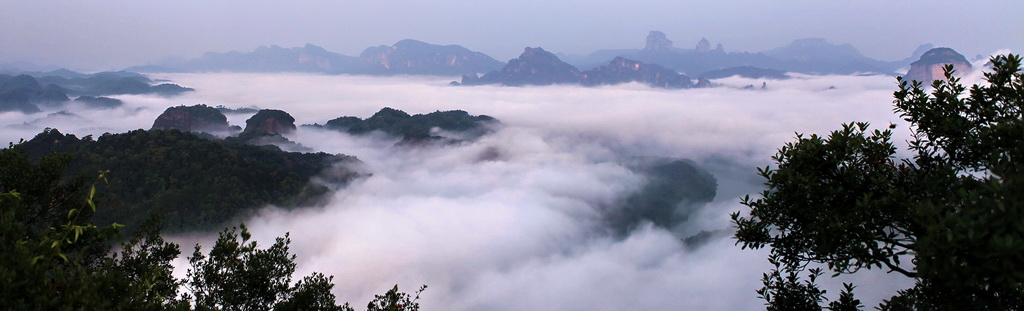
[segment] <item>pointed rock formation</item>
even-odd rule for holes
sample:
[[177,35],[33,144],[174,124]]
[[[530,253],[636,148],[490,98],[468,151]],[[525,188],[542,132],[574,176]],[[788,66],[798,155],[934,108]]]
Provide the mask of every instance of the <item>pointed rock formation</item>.
[[711,52],[711,48],[710,43],[706,38],[702,37],[702,39],[696,44],[696,48],[695,48],[698,53],[706,53]]
[[479,78],[474,75],[463,76],[462,85],[501,84],[511,86],[565,84],[579,84],[582,74],[577,68],[562,61],[555,55],[540,48],[527,47],[519,57],[511,60],[499,71],[492,71]]
[[673,42],[667,38],[663,32],[659,31],[650,31],[646,39],[646,45],[644,50],[651,51],[673,51]]

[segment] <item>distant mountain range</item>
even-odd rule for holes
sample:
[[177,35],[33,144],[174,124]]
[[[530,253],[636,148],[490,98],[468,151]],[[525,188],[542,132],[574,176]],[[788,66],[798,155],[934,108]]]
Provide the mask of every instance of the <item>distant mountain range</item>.
[[882,61],[863,56],[856,48],[848,44],[837,45],[820,38],[799,39],[786,46],[759,53],[739,52],[726,52],[721,43],[712,48],[710,43],[705,37],[698,41],[693,49],[676,48],[670,40],[661,31],[651,31],[647,37],[647,43],[643,49],[600,50],[584,56],[574,55],[561,55],[566,61],[579,67],[592,67],[601,64],[614,57],[622,57],[651,64],[658,64],[685,74],[704,77],[706,73],[736,67],[748,67],[817,75],[866,73],[893,74],[896,70],[906,67],[932,47],[931,43],[918,47],[908,58],[898,61]]
[[[625,61],[641,63],[650,69],[655,67],[672,71],[686,76],[714,78],[726,74],[737,74],[754,78],[784,79],[785,72],[821,75],[870,73],[891,74],[918,59],[931,45],[922,45],[906,59],[897,61],[881,61],[864,56],[850,44],[834,44],[819,38],[795,40],[789,45],[759,53],[729,52],[719,43],[714,48],[707,39],[701,39],[693,49],[677,48],[661,31],[652,31],[647,36],[646,45],[641,49],[601,50],[585,55],[554,54],[559,62],[583,69],[610,66]],[[332,74],[397,75],[434,75],[443,76],[478,75],[501,70],[511,64],[498,61],[488,55],[457,45],[437,45],[406,38],[390,46],[384,45],[366,48],[359,56],[348,56],[328,51],[318,46],[308,44],[303,47],[283,48],[278,46],[260,47],[250,52],[207,53],[198,58],[190,59],[165,60],[152,65],[131,67],[127,71],[146,72],[308,72]]]
[[615,58],[607,64],[590,70],[582,71],[571,65],[562,61],[555,55],[540,48],[527,47],[518,58],[510,60],[502,69],[489,72],[481,77],[475,74],[463,75],[461,83],[453,82],[452,85],[469,85],[498,84],[511,86],[564,84],[575,84],[587,86],[608,85],[633,82],[645,84],[653,87],[668,88],[690,88],[696,86],[710,86],[709,82],[699,82],[695,86],[689,77],[655,64],[648,64],[620,57]]
[[132,94],[152,94],[164,96],[172,96],[194,90],[174,84],[166,83],[159,84],[140,74],[128,72],[104,72],[93,74],[84,74],[61,69],[47,72],[0,72],[0,112],[9,111],[20,111],[26,113],[38,112],[40,106],[59,107],[69,103],[74,96],[74,101],[96,108],[111,108],[122,105],[120,100],[102,96]]
[[482,53],[473,51],[457,45],[436,45],[414,40],[406,39],[389,46],[381,46],[366,48],[357,58],[327,51],[319,46],[308,44],[303,47],[283,48],[278,46],[260,47],[253,51],[246,53],[235,51],[224,53],[209,52],[198,58],[186,60],[170,60],[151,65],[131,67],[125,70],[140,72],[215,72],[219,71],[242,72],[308,72],[336,74],[396,75],[404,74],[417,75],[434,75],[455,76],[472,72],[484,72],[501,68],[502,63]]

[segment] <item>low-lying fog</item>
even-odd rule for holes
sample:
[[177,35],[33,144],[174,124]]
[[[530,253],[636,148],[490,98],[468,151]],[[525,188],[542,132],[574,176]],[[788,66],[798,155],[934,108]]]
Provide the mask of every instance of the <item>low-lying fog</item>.
[[[892,92],[896,89],[895,78],[883,76],[805,76],[783,81],[769,81],[763,91],[760,80],[733,78],[716,81],[724,87],[686,90],[665,90],[633,85],[587,88],[572,86],[532,87],[449,87],[443,78],[401,77],[386,78],[292,74],[171,74],[154,76],[198,90],[179,97],[117,96],[127,104],[114,110],[66,109],[72,113],[0,114],[3,141],[27,140],[47,126],[80,136],[151,127],[153,121],[166,107],[202,103],[213,106],[274,108],[289,112],[299,124],[322,123],[345,114],[366,118],[384,106],[414,114],[457,109],[493,116],[503,122],[497,131],[468,144],[417,148],[395,148],[393,138],[359,137],[302,127],[288,138],[312,149],[357,156],[372,175],[336,192],[324,206],[285,211],[271,206],[245,222],[264,246],[290,231],[298,265],[297,278],[316,270],[333,276],[339,300],[359,306],[398,283],[404,292],[428,284],[421,301],[423,310],[749,310],[763,307],[754,292],[768,266],[765,251],[739,250],[730,236],[729,212],[742,210],[739,197],[760,190],[755,168],[770,164],[770,156],[796,132],[824,134],[849,121],[868,121],[880,129],[894,123],[897,143],[908,138],[909,128],[892,111]],[[611,233],[600,218],[604,210],[637,189],[644,179],[625,164],[636,158],[687,158],[714,174],[719,184],[716,198],[672,230],[644,224],[624,236]],[[910,283],[881,273],[845,280],[862,282],[856,291],[869,307],[887,292]],[[211,246],[214,232],[171,239],[182,244],[181,267],[195,242]],[[707,244],[693,249],[680,240],[702,231],[719,232]],[[230,123],[243,126],[249,115],[228,114]]]

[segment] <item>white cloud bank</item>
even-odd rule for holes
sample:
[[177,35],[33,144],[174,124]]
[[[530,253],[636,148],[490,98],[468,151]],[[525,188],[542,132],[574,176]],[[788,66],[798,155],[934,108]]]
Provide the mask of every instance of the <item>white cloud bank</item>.
[[[82,117],[71,121],[43,113],[27,117],[15,114],[0,114],[5,130],[4,139],[28,138],[48,126],[80,135],[148,128],[157,115],[169,106],[200,103],[238,107],[254,106],[286,110],[300,123],[320,123],[344,115],[367,117],[386,106],[413,114],[455,109],[497,117],[504,127],[473,143],[420,149],[394,148],[392,140],[302,128],[289,138],[313,149],[358,156],[373,174],[335,193],[326,206],[286,211],[269,206],[246,223],[260,242],[291,232],[300,276],[316,270],[335,277],[338,299],[360,305],[397,283],[408,292],[423,284],[431,286],[422,296],[423,310],[749,310],[763,307],[753,291],[760,287],[760,274],[768,269],[765,251],[741,250],[723,236],[698,249],[687,249],[679,238],[704,230],[730,229],[728,213],[741,210],[738,197],[759,190],[754,168],[767,165],[776,148],[793,139],[794,132],[825,134],[848,121],[868,121],[882,128],[894,122],[897,142],[906,139],[909,129],[891,110],[895,79],[876,76],[803,77],[784,81],[768,81],[766,90],[739,90],[747,84],[761,85],[761,80],[730,78],[719,81],[728,87],[686,90],[660,90],[634,84],[593,88],[569,86],[533,87],[449,87],[448,79],[407,77],[385,78],[288,74],[178,74],[161,76],[198,91],[170,99],[124,95],[127,107],[99,112],[75,112]],[[675,231],[644,225],[623,238],[611,234],[599,217],[642,183],[643,178],[622,163],[636,157],[690,158],[716,175],[719,184],[718,197]],[[905,285],[873,274],[858,291],[866,301],[877,301],[887,290]],[[244,126],[245,115],[228,115],[230,123]],[[197,239],[179,237],[186,251]]]

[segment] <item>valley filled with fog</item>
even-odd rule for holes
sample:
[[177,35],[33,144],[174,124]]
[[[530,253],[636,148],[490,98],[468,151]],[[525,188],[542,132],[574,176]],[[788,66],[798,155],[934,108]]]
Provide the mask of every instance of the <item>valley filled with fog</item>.
[[[500,120],[488,135],[458,143],[409,146],[384,135],[354,136],[340,132],[300,126],[286,138],[312,150],[356,156],[362,163],[356,168],[366,176],[336,190],[318,206],[294,208],[262,207],[256,215],[242,219],[263,246],[290,231],[300,276],[315,270],[333,276],[339,301],[361,302],[396,284],[410,291],[426,283],[421,302],[425,310],[643,310],[666,309],[719,310],[758,309],[764,303],[755,296],[761,274],[769,269],[765,251],[740,250],[731,237],[730,213],[742,210],[739,199],[762,189],[755,168],[769,165],[775,150],[799,134],[825,134],[848,122],[865,121],[881,129],[893,124],[896,144],[908,139],[909,129],[892,111],[892,94],[897,84],[891,76],[802,76],[787,80],[759,80],[734,77],[714,81],[720,87],[679,90],[654,89],[637,83],[597,87],[563,86],[508,87],[496,86],[452,87],[446,77],[374,77],[341,75],[208,73],[204,74],[160,74],[149,76],[197,89],[179,96],[118,95],[125,105],[110,109],[88,109],[70,104],[58,111],[0,113],[1,139],[6,142],[29,139],[47,127],[82,136],[150,128],[158,115],[171,106],[202,104],[232,108],[253,107],[284,110],[294,116],[296,125],[322,123],[341,116],[368,117],[385,106],[416,114],[457,109]],[[640,221],[621,231],[609,226],[608,217],[629,208],[627,200],[647,182],[637,162],[683,160],[713,175],[718,187],[711,202],[679,202],[676,220],[670,227]],[[869,306],[909,281],[879,273],[857,276],[858,294]],[[168,237],[186,250],[196,243],[212,246],[216,231]],[[230,124],[242,126],[251,114],[226,113]],[[187,262],[183,255],[176,262],[182,275]],[[699,236],[697,243],[683,242]]]

